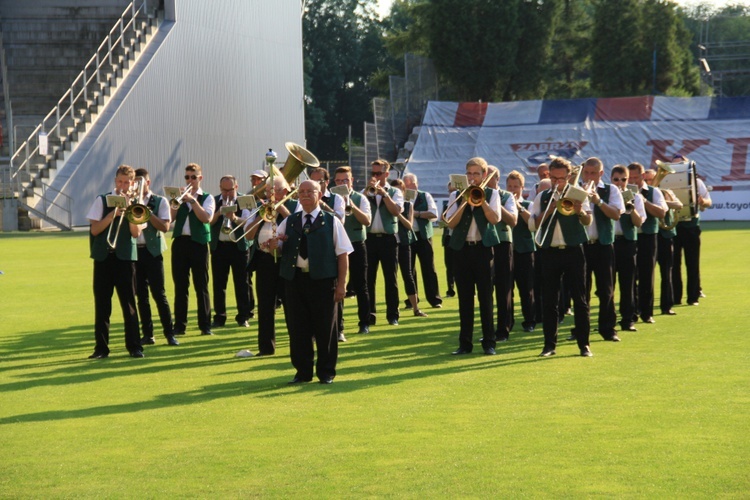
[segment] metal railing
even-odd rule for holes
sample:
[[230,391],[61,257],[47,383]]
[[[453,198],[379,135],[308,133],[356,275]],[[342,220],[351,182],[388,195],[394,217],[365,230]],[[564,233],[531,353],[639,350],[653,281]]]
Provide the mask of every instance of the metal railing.
[[62,212],[67,220],[66,222],[61,221],[56,218],[54,220],[59,224],[55,224],[61,229],[68,230],[72,230],[72,214],[71,210],[72,198],[63,192],[49,185],[42,181],[40,187],[42,192],[40,202],[34,207],[21,202],[26,209],[41,216],[45,216],[49,213],[51,208],[57,208]]
[[[148,0],[134,0],[127,7],[84,68],[57,104],[46,116],[14,153],[10,159],[11,181],[20,198],[24,195],[24,180],[21,172],[27,172],[30,186],[37,173],[31,171],[32,162],[46,163],[47,158],[39,154],[39,134],[45,132],[48,138],[57,137],[61,145],[68,135],[64,128],[63,121],[68,119],[75,128],[82,118],[76,116],[77,110],[88,110],[89,102],[89,94],[101,94],[106,86],[103,82],[107,79],[109,73],[114,73],[117,56],[116,52],[121,50],[124,57],[130,49],[126,45],[126,41],[130,39],[126,36],[130,31],[134,35],[138,32],[137,19],[148,17]],[[40,187],[44,189],[51,188],[42,182]],[[68,196],[68,209],[70,204]]]

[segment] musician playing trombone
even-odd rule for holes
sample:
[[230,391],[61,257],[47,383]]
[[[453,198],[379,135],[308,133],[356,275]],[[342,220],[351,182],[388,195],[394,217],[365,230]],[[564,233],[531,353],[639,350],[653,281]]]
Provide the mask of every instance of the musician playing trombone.
[[237,310],[237,314],[234,319],[239,327],[249,327],[248,320],[253,317],[247,269],[250,260],[251,242],[243,238],[239,238],[237,242],[232,239],[230,233],[241,221],[242,210],[237,206],[238,186],[236,178],[231,175],[224,175],[220,180],[220,194],[214,197],[216,210],[211,220],[211,240],[209,245],[211,252],[211,275],[213,283],[213,320],[211,327],[224,327],[227,320],[226,291],[230,270],[232,274]]
[[486,187],[486,178],[489,171],[487,161],[479,156],[468,160],[466,167],[466,177],[471,187],[480,188],[483,195],[470,201],[468,193],[455,191],[450,195],[448,208],[444,214],[444,220],[452,232],[449,245],[454,251],[454,269],[459,305],[460,325],[458,349],[452,352],[453,355],[469,354],[473,351],[474,307],[474,294],[478,297],[482,332],[482,346],[485,354],[494,356],[496,342],[495,337],[493,311],[492,249],[499,241],[495,225],[500,221],[501,204],[497,190]]
[[[142,230],[140,226],[129,222],[124,216],[125,206],[116,207],[107,205],[107,193],[96,197],[86,215],[90,223],[90,256],[94,260],[93,287],[95,303],[95,349],[88,359],[100,359],[109,357],[109,334],[112,294],[116,289],[123,315],[125,332],[125,344],[132,358],[144,358],[141,345],[135,298],[135,264],[138,259],[136,241]],[[135,171],[131,166],[122,165],[116,170],[115,181],[115,190],[108,194],[129,198],[131,189],[135,179]],[[115,237],[107,237],[113,233]]]
[[560,210],[556,207],[558,200],[564,199],[564,194],[570,190],[569,183],[573,167],[569,161],[559,157],[553,160],[549,166],[551,188],[538,194],[533,203],[529,220],[529,229],[537,232],[536,240],[540,247],[543,282],[542,286],[544,345],[540,357],[548,357],[554,355],[556,351],[558,328],[558,314],[561,279],[564,273],[574,304],[574,318],[577,341],[581,356],[592,356],[589,344],[590,323],[585,271],[586,266],[583,245],[587,243],[588,238],[585,227],[590,225],[592,221],[591,209],[586,196],[582,201],[574,200],[561,204]]

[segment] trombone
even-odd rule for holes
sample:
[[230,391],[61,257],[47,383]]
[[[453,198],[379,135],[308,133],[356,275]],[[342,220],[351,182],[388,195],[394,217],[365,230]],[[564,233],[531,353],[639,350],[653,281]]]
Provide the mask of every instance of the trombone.
[[[237,242],[244,238],[261,222],[274,222],[278,214],[278,208],[294,196],[297,192],[297,187],[276,203],[268,201],[254,209],[245,217],[239,222],[238,226],[233,229],[228,233],[231,241]],[[243,228],[248,221],[258,214],[258,219],[251,224],[246,231],[238,237],[234,236],[234,233],[241,228]]]
[[[574,166],[574,177],[563,189],[559,194],[559,198],[555,198],[558,192],[555,186],[552,187],[553,191],[547,206],[541,219],[543,225],[554,200],[555,210],[549,218],[546,229],[540,241],[539,236],[541,233],[541,226],[537,229],[534,240],[538,247],[542,247],[542,243],[546,240],[551,226],[553,226],[554,218],[558,212],[564,216],[570,216],[574,211],[574,204],[582,194],[587,197],[590,190],[579,188],[577,185],[583,169],[582,165],[578,166]],[[576,196],[572,197],[573,193]]]
[[137,225],[147,223],[151,216],[151,212],[147,206],[142,203],[143,197],[143,191],[145,187],[145,181],[142,177],[138,177],[132,187],[126,192],[121,195],[125,197],[125,204],[127,207],[120,206],[115,208],[123,209],[116,223],[113,221],[109,227],[106,240],[110,248],[116,248],[118,237],[125,218],[129,223]]
[[493,170],[491,174],[486,177],[478,186],[470,185],[457,195],[453,201],[447,206],[440,218],[448,224],[450,221],[446,217],[447,214],[456,203],[461,200],[473,207],[481,206],[485,200],[485,188],[492,178],[498,174],[497,170]]

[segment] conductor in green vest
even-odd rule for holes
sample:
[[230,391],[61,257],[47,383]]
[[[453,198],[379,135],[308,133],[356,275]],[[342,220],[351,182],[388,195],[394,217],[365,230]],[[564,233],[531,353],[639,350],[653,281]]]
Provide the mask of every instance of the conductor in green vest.
[[201,189],[202,170],[199,164],[191,163],[185,167],[186,192],[178,209],[172,208],[171,214],[174,221],[172,253],[172,273],[175,289],[174,314],[175,314],[174,331],[175,335],[185,334],[187,323],[190,275],[192,276],[198,309],[198,326],[202,335],[213,335],[210,329],[211,319],[211,307],[208,287],[209,277],[208,272],[210,232],[210,222],[215,210],[215,199]]
[[497,190],[484,186],[488,171],[488,164],[482,157],[476,157],[468,160],[466,167],[466,175],[469,185],[483,187],[481,203],[469,204],[467,199],[462,199],[463,192],[454,191],[449,197],[449,206],[444,216],[448,228],[452,229],[450,246],[454,251],[454,267],[459,306],[460,325],[458,349],[452,352],[453,355],[462,355],[471,353],[473,349],[474,307],[474,295],[478,297],[482,334],[482,345],[485,355],[495,355],[495,337],[493,313],[493,289],[492,270],[493,248],[499,241],[495,226],[500,220],[500,199]]
[[[93,285],[95,308],[95,349],[88,359],[98,359],[107,358],[110,352],[109,343],[110,318],[112,306],[111,302],[113,293],[116,289],[123,315],[125,332],[125,345],[131,357],[138,358],[144,357],[141,346],[135,296],[135,266],[137,259],[136,238],[140,235],[142,228],[129,222],[123,215],[124,208],[107,207],[107,194],[96,196],[87,214],[90,225],[90,256],[94,260]],[[131,166],[122,165],[116,170],[115,181],[115,190],[108,194],[127,197],[135,178],[135,171]]]
[[149,290],[156,304],[164,335],[169,345],[180,345],[173,335],[172,315],[165,289],[165,277],[163,261],[163,253],[167,248],[165,234],[169,229],[171,221],[169,203],[165,198],[157,195],[150,190],[150,177],[148,171],[144,168],[140,168],[135,171],[136,176],[144,179],[143,203],[150,210],[151,215],[137,240],[138,254],[138,260],[136,266],[136,290],[139,316],[142,333],[141,344],[154,344],[154,329],[150,304]]
[[[312,381],[314,371],[321,384],[331,384],[335,378],[338,353],[335,310],[337,302],[343,300],[346,292],[346,278],[348,270],[348,255],[353,250],[343,225],[337,217],[320,209],[321,188],[318,182],[307,180],[300,184],[298,191],[301,210],[289,215],[277,228],[277,238],[269,240],[270,249],[275,250],[281,242],[280,274],[285,281],[285,316],[290,338],[290,350],[291,360],[296,372],[289,384],[298,384]],[[317,364],[315,360],[314,343],[317,349]]]
[[532,215],[529,219],[529,229],[538,232],[536,240],[540,245],[543,281],[542,285],[544,345],[540,357],[549,357],[556,354],[561,280],[564,273],[574,304],[574,319],[577,341],[581,356],[588,357],[593,355],[589,346],[590,320],[586,286],[586,264],[583,246],[588,240],[585,227],[591,224],[592,218],[588,199],[572,202],[572,208],[569,212],[560,210],[555,205],[560,200],[571,177],[572,167],[570,161],[557,157],[549,165],[549,171],[552,187],[537,194],[532,206]]

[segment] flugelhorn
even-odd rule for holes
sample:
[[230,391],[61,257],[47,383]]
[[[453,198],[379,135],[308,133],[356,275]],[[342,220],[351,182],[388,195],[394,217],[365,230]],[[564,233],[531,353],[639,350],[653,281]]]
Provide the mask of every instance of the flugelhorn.
[[131,204],[127,208],[125,212],[125,217],[128,221],[130,223],[138,225],[147,223],[151,217],[151,211],[143,202],[143,198],[145,186],[145,179],[142,177],[137,177],[134,188],[130,192],[132,196]]
[[191,187],[191,183],[188,183],[179,197],[172,197],[170,200],[170,208],[173,210],[178,210],[182,204],[182,200],[187,193],[190,192]]

